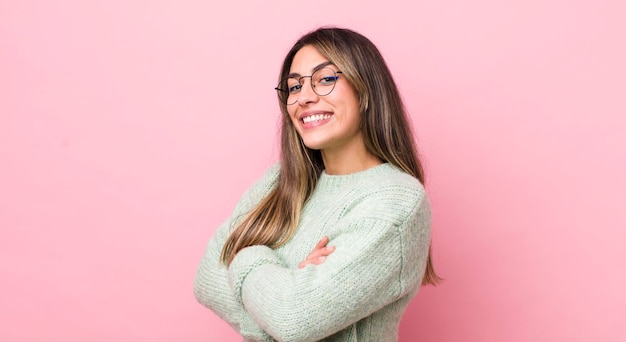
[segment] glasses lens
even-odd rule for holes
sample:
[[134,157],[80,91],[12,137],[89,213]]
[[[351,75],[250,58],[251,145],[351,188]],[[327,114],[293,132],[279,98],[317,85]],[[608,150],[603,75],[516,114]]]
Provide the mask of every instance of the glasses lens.
[[303,76],[299,78],[288,78],[280,82],[277,88],[280,100],[289,105],[296,103],[300,95],[303,85],[300,81],[310,77],[311,87],[318,96],[326,96],[332,92],[339,77],[336,71],[331,68],[326,67],[316,71],[310,76]]
[[315,92],[320,96],[324,96],[330,94],[333,90],[338,79],[336,72],[330,68],[322,68],[314,73],[312,76],[312,84],[313,82]]
[[298,93],[300,92],[302,86],[297,78],[292,77],[284,80],[280,82],[277,88],[279,92],[279,98],[284,102],[288,104],[293,104],[297,101],[298,97]]

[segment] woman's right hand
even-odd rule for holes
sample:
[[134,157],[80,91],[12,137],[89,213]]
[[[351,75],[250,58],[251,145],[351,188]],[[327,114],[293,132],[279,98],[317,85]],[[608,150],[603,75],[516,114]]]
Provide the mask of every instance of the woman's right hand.
[[334,252],[335,248],[334,246],[327,246],[329,239],[327,236],[324,236],[316,245],[304,261],[301,262],[298,266],[298,268],[304,268],[306,265],[311,264],[318,265],[324,262],[325,258],[333,252]]

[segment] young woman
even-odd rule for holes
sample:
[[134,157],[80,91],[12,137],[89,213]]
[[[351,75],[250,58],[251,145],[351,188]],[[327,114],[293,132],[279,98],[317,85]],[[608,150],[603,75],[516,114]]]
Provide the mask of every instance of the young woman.
[[396,341],[401,316],[421,285],[437,283],[438,279],[430,261],[430,207],[423,185],[423,174],[405,110],[392,76],[377,48],[365,37],[351,30],[336,28],[322,28],[307,34],[298,40],[284,60],[277,89],[282,115],[280,162],[268,170],[240,199],[230,219],[220,226],[211,240],[201,261],[195,281],[194,292],[197,300],[229,323],[248,341]]

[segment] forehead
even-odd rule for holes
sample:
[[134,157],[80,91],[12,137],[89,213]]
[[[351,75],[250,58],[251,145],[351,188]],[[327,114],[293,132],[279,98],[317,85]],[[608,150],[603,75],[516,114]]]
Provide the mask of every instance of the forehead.
[[306,45],[299,50],[295,55],[291,64],[290,70],[290,74],[310,75],[316,67],[320,65],[328,62],[328,59],[321,54],[314,46]]

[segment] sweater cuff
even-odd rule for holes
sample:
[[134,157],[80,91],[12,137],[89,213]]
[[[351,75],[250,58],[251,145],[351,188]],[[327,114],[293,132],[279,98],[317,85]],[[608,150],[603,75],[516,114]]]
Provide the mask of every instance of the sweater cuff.
[[280,260],[273,250],[267,246],[263,245],[256,245],[247,247],[239,251],[229,266],[228,277],[229,284],[237,301],[242,304],[242,290],[243,284],[247,276],[257,267],[267,264],[281,265]]

